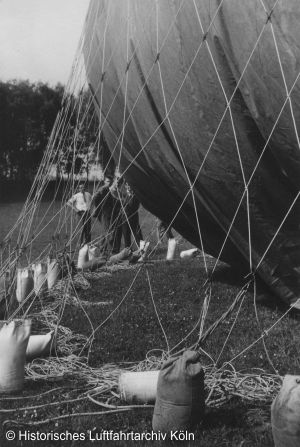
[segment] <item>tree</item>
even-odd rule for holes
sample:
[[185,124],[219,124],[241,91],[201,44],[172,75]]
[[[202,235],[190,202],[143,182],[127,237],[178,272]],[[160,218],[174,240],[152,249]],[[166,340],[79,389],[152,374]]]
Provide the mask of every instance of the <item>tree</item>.
[[83,90],[77,95],[68,95],[65,100],[67,105],[66,109],[67,117],[66,121],[68,125],[64,132],[65,134],[61,148],[57,158],[60,164],[57,168],[57,172],[62,172],[69,177],[72,174],[80,176],[84,175],[88,178],[91,165],[95,163],[96,157],[96,153],[98,149],[99,133],[99,123],[98,118],[95,112],[89,90]]
[[34,177],[36,171],[42,158],[45,149],[57,114],[60,108],[63,92],[63,86],[57,85],[54,89],[43,83],[32,84],[27,81],[12,81],[6,83],[0,82],[0,180],[10,180],[16,182],[31,181]]

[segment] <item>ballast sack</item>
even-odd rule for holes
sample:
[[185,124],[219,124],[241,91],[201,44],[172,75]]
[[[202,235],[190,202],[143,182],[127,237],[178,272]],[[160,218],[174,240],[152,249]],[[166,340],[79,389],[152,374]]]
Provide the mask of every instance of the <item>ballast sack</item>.
[[53,259],[49,257],[47,261],[47,280],[48,290],[49,290],[55,286],[55,285],[58,281],[60,277],[61,272],[61,268],[57,259]]
[[92,260],[86,261],[83,264],[81,270],[86,271],[91,270],[89,271],[94,271],[106,264],[106,259],[102,257],[100,257]]
[[28,268],[23,268],[25,269],[19,268],[21,269],[17,269],[17,280],[16,297],[18,302],[21,302],[28,297],[33,290],[34,289],[34,285],[33,270]]
[[88,244],[86,244],[79,250],[78,257],[77,268],[79,269],[83,269],[85,264],[89,261],[89,248]]
[[5,300],[8,294],[9,284],[9,272],[4,272],[0,277],[0,302],[3,300]]
[[197,248],[194,248],[186,250],[180,252],[180,258],[183,259],[190,259],[196,257],[196,256],[199,251]]
[[26,351],[26,360],[29,361],[33,360],[35,358],[43,356],[50,354],[51,346],[52,348],[54,332],[50,330],[50,332],[44,335],[30,335]]
[[300,376],[286,375],[284,378],[281,390],[273,402],[271,408],[271,414],[272,430],[275,447],[300,447]]
[[42,293],[46,291],[47,287],[47,264],[43,263],[36,263],[38,264],[33,264],[32,266],[34,273],[34,289],[35,293],[37,296],[42,294]]
[[112,264],[124,261],[130,259],[132,255],[130,248],[126,247],[124,249],[117,254],[111,256],[108,261],[108,264]]
[[151,242],[147,242],[141,241],[139,242],[144,242],[142,249],[140,248],[131,254],[130,263],[143,262],[147,260],[147,254],[150,243]]
[[168,432],[176,430],[185,430],[190,429],[201,420],[204,414],[205,407],[204,384],[204,371],[199,361],[200,353],[193,351],[185,351],[181,357],[177,358],[171,358],[164,363],[159,374],[157,389],[157,394],[152,423],[154,431]]
[[126,372],[121,374],[119,378],[119,392],[122,400],[130,404],[139,404],[137,403],[145,404],[154,403],[156,398],[158,377],[159,375],[159,371],[156,370],[152,371],[148,371]]
[[170,238],[168,241],[168,247],[166,259],[168,261],[172,261],[174,258],[176,250],[177,242],[175,238]]
[[100,252],[99,247],[98,247],[95,245],[92,245],[88,246],[88,260],[91,261],[95,260],[95,259],[99,258],[100,254]]
[[[139,251],[141,251],[141,255],[139,259],[138,258],[138,262],[143,262],[147,260],[149,245],[150,247],[150,242],[145,242],[143,248]],[[143,242],[145,241],[140,241]]]
[[10,393],[22,390],[24,382],[24,371],[26,351],[27,346],[30,334],[31,324],[31,320],[15,320],[8,323],[1,321],[0,324],[0,393]]

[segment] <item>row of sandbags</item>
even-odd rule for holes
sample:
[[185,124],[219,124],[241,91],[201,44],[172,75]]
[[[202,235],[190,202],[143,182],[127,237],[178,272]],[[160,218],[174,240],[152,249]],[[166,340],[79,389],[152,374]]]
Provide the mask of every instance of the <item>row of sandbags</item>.
[[[63,270],[69,270],[64,272],[66,274],[73,272],[73,270],[70,261],[67,266],[67,260],[63,263],[54,258],[48,258],[46,262],[38,262],[28,267],[17,269],[16,288],[16,300],[20,303],[26,299],[29,295],[33,293],[38,296],[53,288],[59,279],[63,276]],[[94,270],[104,265],[107,261],[98,255],[96,246],[87,244],[79,250],[77,266],[78,270]],[[5,272],[0,278],[0,301],[9,295],[10,280],[8,272]],[[118,262],[124,258],[124,249],[120,254],[112,256],[109,262],[111,263]]]
[[58,261],[55,259],[48,258],[46,263],[41,262],[34,264],[28,268],[17,268],[17,278],[16,297],[18,302],[22,302],[33,290],[36,295],[40,295],[44,291],[52,289],[60,278],[61,276],[61,267]]
[[[144,262],[147,258],[147,252],[149,248],[149,242],[140,241],[140,246],[138,250],[134,251],[127,247],[126,247],[118,253],[113,255],[108,259],[104,258],[100,253],[100,249],[96,245],[86,244],[79,250],[78,257],[77,268],[83,270],[94,270],[106,264],[109,265],[129,260],[128,261],[132,263],[137,262]],[[168,241],[168,246],[166,260],[170,261],[174,260],[178,243],[175,238],[170,238]],[[180,258],[184,260],[188,260],[195,257],[200,251],[196,248],[185,250],[180,252]]]
[[[30,267],[17,269],[17,276],[16,297],[18,302],[22,302],[25,298],[33,292],[37,295],[41,295],[44,291],[49,290],[55,285],[60,278],[62,273],[62,268],[57,259],[48,258],[47,263],[41,262],[34,264]],[[80,270],[95,270],[106,264],[110,265],[127,260],[131,262],[142,262],[146,260],[147,252],[149,246],[149,242],[141,241],[142,245],[139,249],[133,252],[128,248],[124,248],[120,253],[112,255],[108,260],[102,257],[97,246],[89,244],[84,245],[79,251],[78,255],[77,268]],[[6,271],[0,278],[0,301],[7,296],[9,284],[9,275]],[[170,261],[174,259],[177,242],[174,237],[168,241],[168,250],[166,260]],[[185,260],[194,257],[198,253],[198,249],[194,248],[180,252],[180,258]]]
[[149,242],[141,241],[139,249],[133,252],[130,248],[126,247],[118,253],[111,256],[108,260],[100,254],[100,249],[96,245],[88,244],[84,244],[79,251],[78,256],[77,269],[82,270],[95,270],[100,267],[104,265],[111,265],[128,260],[132,263],[137,262],[142,262],[146,260],[146,257],[149,246]]
[[[121,374],[119,380],[119,390],[122,400],[130,404],[139,403],[147,404],[155,402],[152,423],[153,431],[169,434],[174,431],[191,430],[203,419],[205,408],[204,373],[199,360],[199,353],[194,351],[186,351],[180,357],[170,358],[163,365],[161,371],[128,372]],[[275,447],[300,447],[300,376],[286,375],[284,379],[280,392],[274,400],[271,407],[271,414],[272,430]]]
[[[56,283],[62,276],[62,267],[58,260],[48,258],[47,263],[40,262],[25,268],[17,268],[16,273],[16,298],[19,303],[23,302],[28,296],[34,293],[38,296],[44,292],[53,288]],[[4,272],[0,277],[0,303],[5,301],[6,298],[11,295],[11,287],[12,283],[9,272]]]

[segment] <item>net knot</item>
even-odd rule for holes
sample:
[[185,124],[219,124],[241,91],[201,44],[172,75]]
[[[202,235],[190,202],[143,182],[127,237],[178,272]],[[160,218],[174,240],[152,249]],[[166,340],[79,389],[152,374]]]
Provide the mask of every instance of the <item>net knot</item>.
[[274,10],[270,11],[267,15],[266,24],[269,22],[271,22],[273,11]]
[[125,74],[126,73],[127,73],[130,67],[131,61],[132,60],[129,60],[126,66]]

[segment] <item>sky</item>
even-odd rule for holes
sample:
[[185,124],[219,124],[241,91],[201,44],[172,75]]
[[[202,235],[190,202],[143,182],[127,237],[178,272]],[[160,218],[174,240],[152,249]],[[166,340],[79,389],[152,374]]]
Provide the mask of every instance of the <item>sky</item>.
[[54,87],[58,82],[66,84],[71,72],[72,64],[83,26],[86,13],[88,8],[89,0],[0,0],[0,80],[5,81],[13,79],[23,80],[27,79],[31,82],[46,82]]

